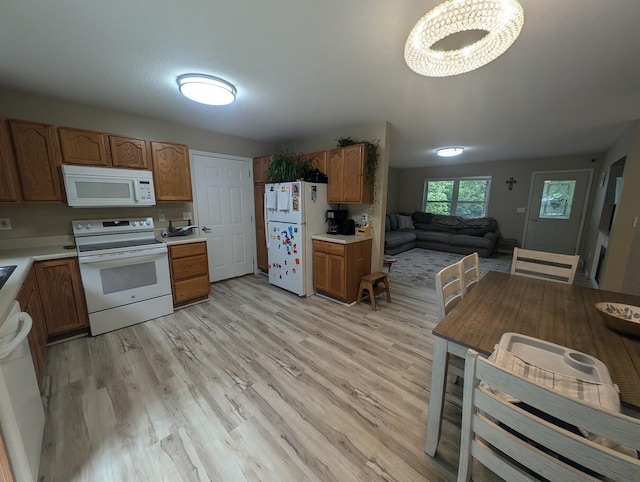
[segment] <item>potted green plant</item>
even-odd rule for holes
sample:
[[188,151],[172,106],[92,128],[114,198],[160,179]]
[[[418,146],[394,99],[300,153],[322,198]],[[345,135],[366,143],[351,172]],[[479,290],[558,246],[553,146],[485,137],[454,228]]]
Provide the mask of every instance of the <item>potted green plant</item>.
[[275,183],[295,181],[303,178],[308,171],[312,169],[311,162],[305,158],[303,154],[299,154],[287,149],[285,150],[277,149],[274,154],[273,159],[266,170],[265,177],[267,183]]

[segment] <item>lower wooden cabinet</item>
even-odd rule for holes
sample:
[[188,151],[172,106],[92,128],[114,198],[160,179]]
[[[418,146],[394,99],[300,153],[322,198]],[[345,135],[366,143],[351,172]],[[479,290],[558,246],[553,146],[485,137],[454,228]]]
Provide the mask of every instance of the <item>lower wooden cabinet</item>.
[[266,240],[266,232],[264,206],[264,202],[265,184],[256,184],[254,187],[255,213],[256,243],[257,267],[264,272],[268,272],[268,252]]
[[370,238],[347,244],[329,242],[317,240],[313,240],[313,269],[314,289],[320,293],[347,303],[356,301],[359,284],[361,277],[370,273],[372,242]]
[[169,246],[170,267],[172,284],[172,289],[174,306],[178,306],[208,298],[210,287],[206,241],[192,243]]
[[33,321],[33,326],[31,331],[28,336],[28,340],[36,375],[40,389],[42,392],[46,361],[47,329],[43,310],[41,302],[40,292],[37,283],[35,269],[32,268],[24,282],[21,289],[16,298],[20,305],[22,311],[27,312],[31,317]]
[[66,258],[54,260],[37,262],[35,268],[42,306],[47,329],[48,341],[53,341],[77,334],[87,332],[89,327],[88,316],[84,294],[80,276],[77,258]]

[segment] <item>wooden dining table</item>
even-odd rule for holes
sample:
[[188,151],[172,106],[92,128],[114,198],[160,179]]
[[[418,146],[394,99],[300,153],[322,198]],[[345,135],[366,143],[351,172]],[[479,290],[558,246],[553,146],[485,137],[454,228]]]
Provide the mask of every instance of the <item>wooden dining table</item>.
[[469,347],[488,357],[504,333],[514,332],[534,337],[580,351],[600,359],[609,369],[613,382],[618,385],[623,408],[636,415],[640,410],[640,339],[620,334],[607,328],[594,305],[598,302],[606,301],[640,306],[640,297],[579,286],[491,271],[463,299],[433,330],[434,346],[425,451],[433,457],[436,452],[441,430],[448,362],[450,353],[464,358]]

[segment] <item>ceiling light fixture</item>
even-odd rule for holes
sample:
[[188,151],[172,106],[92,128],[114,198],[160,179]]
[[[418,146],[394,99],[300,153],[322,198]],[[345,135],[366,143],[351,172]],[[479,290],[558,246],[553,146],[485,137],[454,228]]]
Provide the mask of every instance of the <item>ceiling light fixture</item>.
[[222,79],[208,75],[194,74],[181,75],[177,80],[180,91],[184,96],[196,102],[208,105],[227,105],[233,103],[236,97],[236,90],[234,86],[228,82]]
[[[412,29],[405,45],[404,57],[407,64],[412,70],[419,74],[432,77],[441,77],[457,75],[480,68],[503,54],[519,36],[524,23],[524,13],[520,4],[515,0],[447,0],[424,15]],[[476,42],[458,50],[433,50],[433,45],[448,36],[470,30],[479,30],[488,32],[485,36]]]
[[464,152],[464,148],[462,147],[449,147],[445,148],[440,148],[436,150],[436,154],[440,157],[455,157],[460,155]]

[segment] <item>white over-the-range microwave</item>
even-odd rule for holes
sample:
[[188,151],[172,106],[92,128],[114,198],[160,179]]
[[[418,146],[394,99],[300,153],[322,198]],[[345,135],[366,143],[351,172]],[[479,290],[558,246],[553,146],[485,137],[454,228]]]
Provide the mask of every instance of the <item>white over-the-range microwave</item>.
[[113,207],[136,206],[151,206],[156,204],[152,172],[144,170],[117,169],[83,166],[63,165],[62,170],[68,205],[74,207]]

